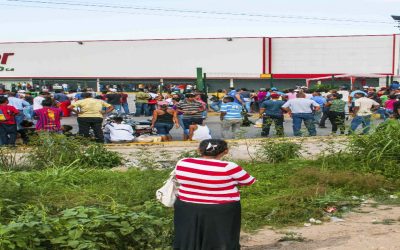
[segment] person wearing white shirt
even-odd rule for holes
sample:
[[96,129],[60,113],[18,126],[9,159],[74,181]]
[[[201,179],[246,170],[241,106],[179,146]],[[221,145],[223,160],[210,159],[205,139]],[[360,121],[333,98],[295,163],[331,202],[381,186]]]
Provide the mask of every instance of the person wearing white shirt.
[[369,132],[371,120],[372,110],[374,109],[378,109],[380,105],[375,101],[372,99],[366,97],[363,93],[359,92],[354,95],[356,99],[354,102],[353,114],[351,115],[354,117],[351,123],[350,129],[349,133],[354,133],[354,132],[358,127],[358,126],[362,124],[363,130],[362,134],[366,134]]
[[127,142],[132,142],[134,139],[132,126],[131,126],[127,124],[122,124],[123,118],[121,117],[115,117],[113,122],[106,125],[104,129],[105,139],[106,137],[106,142],[112,142],[116,143]]
[[49,93],[47,92],[40,92],[39,96],[35,97],[33,100],[33,110],[37,110],[43,108],[42,103],[43,100],[45,100],[45,97],[49,96]]
[[200,142],[207,139],[212,139],[210,132],[210,131],[207,125],[203,124],[196,123],[194,122],[191,126],[190,124],[189,135],[189,140],[198,141]]
[[281,108],[290,113],[293,120],[293,131],[295,136],[301,136],[302,134],[300,130],[301,128],[301,124],[303,121],[308,131],[310,136],[316,136],[316,130],[314,122],[314,112],[320,110],[320,105],[313,100],[307,99],[305,93],[300,92],[296,95],[297,99],[292,99],[286,102]]

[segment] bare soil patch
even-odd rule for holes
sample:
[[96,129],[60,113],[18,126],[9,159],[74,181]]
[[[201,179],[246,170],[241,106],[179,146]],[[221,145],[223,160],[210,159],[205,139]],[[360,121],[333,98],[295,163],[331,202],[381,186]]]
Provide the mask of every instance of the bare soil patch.
[[[364,249],[390,249],[388,250],[400,249],[400,206],[377,206],[365,205],[360,208],[353,211],[345,215],[343,222],[328,222],[321,225],[313,225],[309,227],[294,227],[276,230],[265,228],[258,231],[254,234],[243,234],[241,243],[244,250],[257,250],[270,249],[291,250],[338,249]],[[296,235],[295,240],[290,241],[279,241],[289,234]]]

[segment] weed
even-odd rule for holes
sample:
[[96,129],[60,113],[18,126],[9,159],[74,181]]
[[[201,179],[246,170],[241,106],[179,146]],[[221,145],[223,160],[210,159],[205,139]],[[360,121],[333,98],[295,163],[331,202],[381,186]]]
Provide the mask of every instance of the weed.
[[391,225],[396,224],[396,220],[392,219],[384,219],[381,221],[375,221],[371,223],[374,224],[378,224],[387,225]]
[[278,240],[279,242],[292,241],[300,242],[304,242],[306,239],[307,238],[303,237],[301,233],[294,232],[288,231],[290,232],[286,232],[285,235]]
[[266,161],[272,163],[277,163],[286,162],[292,159],[299,158],[300,156],[300,152],[301,146],[295,143],[289,142],[277,142],[269,140],[265,140],[261,145],[257,153],[257,161]]
[[29,163],[30,167],[34,169],[43,169],[56,166],[67,166],[73,163],[81,167],[110,168],[121,165],[124,159],[117,153],[107,150],[104,145],[87,141],[77,138],[67,137],[63,135],[59,134],[40,133],[37,137],[32,147],[31,151],[27,154],[26,159]]

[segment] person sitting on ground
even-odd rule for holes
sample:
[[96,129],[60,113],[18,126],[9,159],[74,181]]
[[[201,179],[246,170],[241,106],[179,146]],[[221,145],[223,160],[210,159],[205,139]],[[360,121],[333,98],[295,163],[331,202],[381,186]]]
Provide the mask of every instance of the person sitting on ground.
[[122,124],[124,118],[120,117],[115,117],[112,122],[106,125],[104,129],[104,133],[106,142],[121,143],[128,142],[132,142],[134,139],[132,126],[131,126],[127,124]]
[[197,141],[201,141],[200,142],[204,140],[211,139],[211,134],[209,129],[208,126],[202,123],[196,123],[195,121],[190,125],[189,130],[189,140]]
[[34,123],[30,121],[26,120],[23,120],[20,124],[21,127],[22,128],[17,131],[24,144],[28,144],[30,140],[30,136],[31,137],[37,134],[36,131],[37,130],[33,127]]
[[49,97],[48,97],[43,100],[41,104],[43,108],[38,109],[34,111],[34,117],[37,121],[36,126],[36,130],[39,131],[57,132],[60,131],[61,125],[61,116],[62,112],[61,109],[53,107],[53,100]]
[[63,134],[64,135],[68,137],[74,136],[76,135],[72,133],[73,127],[69,125],[62,125],[61,127],[61,131]]
[[154,110],[153,114],[152,123],[151,127],[157,129],[157,134],[161,136],[161,140],[164,141],[171,141],[172,137],[169,132],[173,127],[175,123],[176,128],[179,128],[179,123],[177,115],[177,111],[171,108],[169,108],[167,104],[162,104],[159,109],[155,110]]

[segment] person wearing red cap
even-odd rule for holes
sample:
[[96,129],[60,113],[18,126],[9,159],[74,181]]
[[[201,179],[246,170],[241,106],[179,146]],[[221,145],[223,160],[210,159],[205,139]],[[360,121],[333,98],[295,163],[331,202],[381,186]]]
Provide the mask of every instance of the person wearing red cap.
[[261,105],[260,110],[260,118],[263,118],[263,126],[261,135],[265,137],[269,135],[271,125],[272,125],[273,122],[275,125],[276,135],[279,136],[284,136],[284,128],[283,124],[284,118],[282,107],[285,103],[285,101],[279,100],[280,96],[279,94],[273,92],[270,97],[272,98],[269,100],[264,101]]

